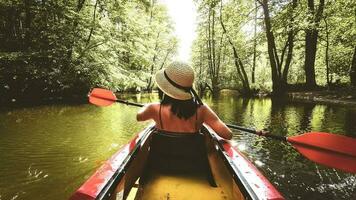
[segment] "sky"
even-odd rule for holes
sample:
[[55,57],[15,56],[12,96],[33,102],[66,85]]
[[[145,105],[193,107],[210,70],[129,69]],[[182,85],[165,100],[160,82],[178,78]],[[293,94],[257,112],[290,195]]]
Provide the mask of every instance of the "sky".
[[167,6],[169,15],[174,23],[175,33],[178,39],[179,43],[177,60],[188,62],[190,62],[191,56],[191,47],[194,40],[196,36],[195,32],[197,24],[196,22],[197,16],[196,6],[194,5],[193,0],[159,0],[159,2]]

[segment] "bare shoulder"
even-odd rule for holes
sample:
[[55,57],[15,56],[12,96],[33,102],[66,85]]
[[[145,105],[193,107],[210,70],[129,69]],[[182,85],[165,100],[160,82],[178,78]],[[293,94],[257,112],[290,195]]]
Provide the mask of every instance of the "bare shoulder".
[[146,103],[144,107],[152,109],[156,109],[159,108],[160,104],[161,103],[148,103],[147,105]]
[[139,112],[137,114],[137,120],[139,121],[143,121],[154,118],[155,117],[155,113],[158,111],[160,103],[150,103],[149,104],[145,104],[145,106],[139,110]]
[[144,105],[143,110],[145,110],[145,111],[150,113],[151,114],[155,114],[153,113],[158,112],[160,105],[160,103],[147,103],[149,104],[145,104],[145,107]]

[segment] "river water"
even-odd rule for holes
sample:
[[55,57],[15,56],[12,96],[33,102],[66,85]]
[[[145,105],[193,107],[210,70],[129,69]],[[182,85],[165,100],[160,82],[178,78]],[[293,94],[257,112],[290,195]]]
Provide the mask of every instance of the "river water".
[[[40,106],[15,109],[3,109],[0,113],[0,200],[13,200],[17,199],[34,200],[65,200],[107,159],[139,131],[149,123],[137,123],[134,118],[138,108],[119,104],[104,108],[86,104],[83,105],[60,105]],[[288,144],[236,131],[234,135],[232,143],[252,161],[281,192],[288,199],[348,199],[356,199],[356,175],[343,172],[316,164],[303,157]],[[292,136],[311,131],[320,131],[341,134],[356,138],[356,108],[313,104],[309,103],[291,103],[272,100],[268,98],[246,99],[236,97],[232,94],[222,93],[218,99],[206,98],[205,102],[211,106],[226,123],[242,125],[259,129],[265,128],[278,135]],[[124,97],[139,102],[150,102],[157,101],[157,95],[133,95]]]

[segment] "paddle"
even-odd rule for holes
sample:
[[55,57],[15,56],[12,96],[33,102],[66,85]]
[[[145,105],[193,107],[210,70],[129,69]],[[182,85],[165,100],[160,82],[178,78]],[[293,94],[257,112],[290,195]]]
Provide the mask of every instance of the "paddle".
[[[320,132],[310,132],[295,136],[288,137],[273,135],[268,132],[251,129],[235,125],[227,124],[229,128],[235,129],[281,141],[287,142],[293,146],[296,150],[309,159],[320,164],[352,173],[356,173],[356,139],[340,135]],[[143,104],[135,103],[117,99],[114,93],[108,90],[99,88],[94,88],[89,95],[89,102],[98,106],[108,106],[116,102],[122,103],[139,107],[145,106]]]

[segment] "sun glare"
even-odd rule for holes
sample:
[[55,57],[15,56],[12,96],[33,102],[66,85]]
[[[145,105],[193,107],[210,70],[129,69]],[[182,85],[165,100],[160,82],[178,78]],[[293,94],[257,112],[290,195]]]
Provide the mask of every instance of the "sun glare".
[[196,22],[197,14],[196,7],[192,0],[159,0],[159,2],[167,6],[169,14],[174,24],[175,29],[175,33],[179,41],[178,55],[177,55],[176,59],[181,61],[190,62],[191,49],[192,43],[196,36],[195,30],[196,28]]

